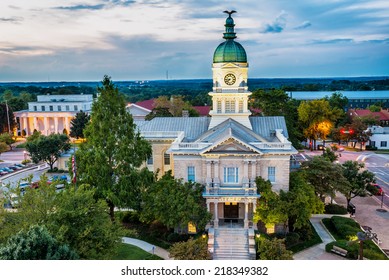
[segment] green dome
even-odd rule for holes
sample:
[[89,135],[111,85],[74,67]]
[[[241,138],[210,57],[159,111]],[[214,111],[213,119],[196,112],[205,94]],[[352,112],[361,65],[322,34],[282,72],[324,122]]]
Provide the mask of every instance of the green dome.
[[226,41],[220,44],[216,49],[214,53],[213,59],[213,63],[238,62],[247,63],[247,57],[246,52],[242,45],[240,43],[236,42],[233,40],[226,40]]
[[223,38],[227,40],[220,44],[216,49],[214,53],[213,59],[213,63],[237,62],[247,63],[247,56],[245,50],[240,43],[233,41],[236,37],[236,33],[234,31],[234,26],[235,26],[233,18],[232,19],[231,14],[236,13],[236,11],[223,11],[228,14],[225,25],[225,32]]

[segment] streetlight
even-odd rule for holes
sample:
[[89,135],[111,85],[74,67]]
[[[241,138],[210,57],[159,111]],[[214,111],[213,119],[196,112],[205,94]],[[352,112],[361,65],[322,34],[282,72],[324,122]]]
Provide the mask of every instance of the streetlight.
[[366,232],[357,232],[357,235],[360,247],[359,248],[359,260],[363,260],[363,245],[364,241],[371,240],[377,237],[377,234],[375,233],[370,232],[372,231],[368,231]]
[[27,158],[27,151],[23,151],[24,156],[24,160],[28,159]]

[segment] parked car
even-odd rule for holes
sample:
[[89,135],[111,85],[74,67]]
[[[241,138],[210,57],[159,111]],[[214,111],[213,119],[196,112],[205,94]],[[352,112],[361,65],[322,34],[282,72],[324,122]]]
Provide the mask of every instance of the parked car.
[[23,168],[19,166],[15,164],[11,167],[14,168],[18,170],[19,170]]
[[383,195],[383,191],[382,187],[377,184],[372,185],[376,188],[376,192],[375,195],[383,196],[381,195]]
[[10,167],[4,167],[3,169],[9,173],[14,171],[15,170],[8,168]]
[[5,175],[9,173],[9,172],[4,169],[0,169],[0,175]]
[[19,163],[14,165],[17,166],[18,166],[22,168],[26,167],[26,165]]

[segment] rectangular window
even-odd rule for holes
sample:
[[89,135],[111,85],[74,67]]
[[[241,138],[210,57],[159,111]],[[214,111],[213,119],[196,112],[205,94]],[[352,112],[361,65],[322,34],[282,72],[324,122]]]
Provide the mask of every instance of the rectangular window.
[[37,112],[37,106],[33,106],[35,112],[36,110]]
[[238,183],[238,175],[239,169],[235,167],[224,167],[224,183]]
[[61,111],[61,106],[58,105],[57,107],[58,111]]
[[78,111],[78,106],[76,105],[74,105],[74,111]]
[[41,106],[41,111],[45,111],[45,106]]
[[170,165],[170,154],[166,153],[164,155],[164,164],[166,165]]
[[275,182],[275,167],[268,167],[268,180],[271,182]]
[[51,104],[49,107],[50,112],[51,111],[53,111],[53,106]]
[[233,100],[226,100],[225,103],[226,104],[225,111],[227,113],[234,113],[235,111],[235,101]]
[[217,102],[217,113],[221,113],[222,111],[222,103],[219,99]]
[[387,147],[387,141],[381,141],[381,147]]
[[196,182],[195,181],[195,167],[193,166],[188,166],[187,170],[188,172],[188,181]]
[[374,147],[376,146],[376,142],[375,141],[371,141],[371,146]]
[[66,105],[66,111],[69,111],[70,110],[69,105]]
[[154,164],[153,163],[153,158],[151,155],[147,160],[147,164],[150,165]]

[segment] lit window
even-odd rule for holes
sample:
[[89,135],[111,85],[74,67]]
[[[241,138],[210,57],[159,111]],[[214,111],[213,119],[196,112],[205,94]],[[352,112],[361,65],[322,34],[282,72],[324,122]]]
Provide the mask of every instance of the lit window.
[[164,164],[166,165],[170,165],[170,154],[166,153],[164,155]]
[[188,166],[187,171],[188,169],[188,181],[190,181],[194,182],[195,180],[195,167],[193,166]]
[[221,113],[222,111],[222,103],[219,99],[217,102],[217,113]]
[[228,113],[234,113],[235,111],[235,101],[233,100],[226,100],[225,105],[226,103],[225,112]]
[[239,169],[235,167],[225,167],[224,170],[224,183],[238,183],[238,175]]
[[271,182],[275,182],[275,167],[268,167],[268,180]]
[[243,113],[243,100],[239,100],[239,113]]

